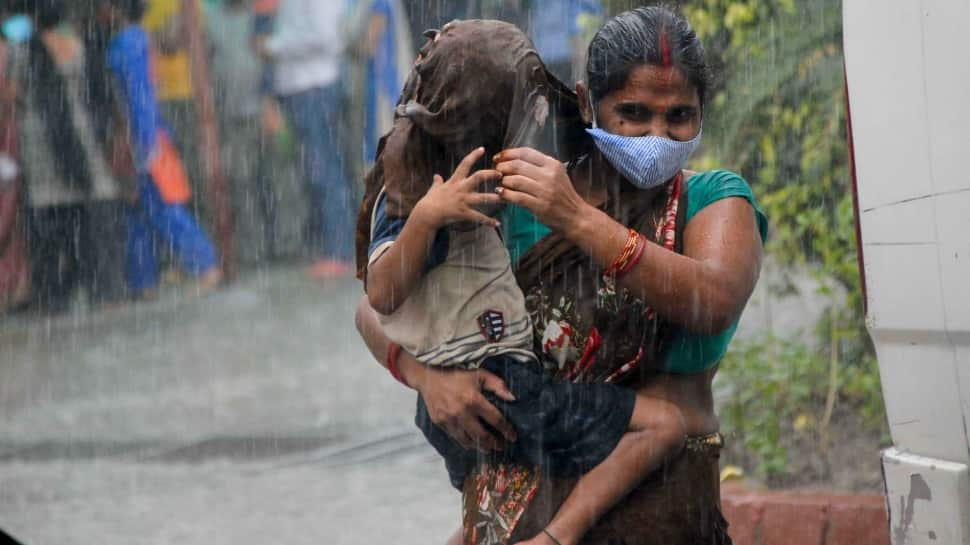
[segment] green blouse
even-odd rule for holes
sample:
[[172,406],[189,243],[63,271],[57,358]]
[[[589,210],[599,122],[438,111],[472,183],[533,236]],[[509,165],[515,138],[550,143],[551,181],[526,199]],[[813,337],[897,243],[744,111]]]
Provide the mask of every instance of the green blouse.
[[[758,205],[749,184],[738,174],[724,170],[716,170],[696,174],[689,179],[687,185],[687,219],[688,223],[703,208],[722,199],[737,197],[746,199],[753,207],[762,241],[766,240],[768,229],[767,218]],[[673,373],[696,373],[714,367],[723,357],[738,326],[738,321],[722,332],[714,335],[697,335],[679,329],[675,334],[665,362],[665,371]],[[508,207],[503,214],[502,220],[504,240],[514,263],[551,230],[539,222],[531,212],[521,207]]]

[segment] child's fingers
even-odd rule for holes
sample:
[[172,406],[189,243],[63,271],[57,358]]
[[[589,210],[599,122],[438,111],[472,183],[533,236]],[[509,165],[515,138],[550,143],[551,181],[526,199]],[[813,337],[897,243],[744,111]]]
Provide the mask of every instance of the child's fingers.
[[484,147],[479,147],[467,155],[460,163],[456,169],[452,178],[454,180],[466,179],[470,173],[472,168],[477,161],[484,155],[485,151]]
[[495,193],[476,193],[468,196],[468,203],[473,206],[494,205],[500,204],[502,201],[501,197]]
[[444,183],[444,181],[443,177],[437,174],[436,173],[433,177],[433,185],[440,185]]
[[473,209],[469,209],[464,215],[467,220],[496,228],[500,226],[500,222],[497,220]]
[[493,181],[502,179],[502,173],[496,170],[479,170],[465,180],[465,183],[469,189],[476,188],[480,186],[484,182],[492,180]]

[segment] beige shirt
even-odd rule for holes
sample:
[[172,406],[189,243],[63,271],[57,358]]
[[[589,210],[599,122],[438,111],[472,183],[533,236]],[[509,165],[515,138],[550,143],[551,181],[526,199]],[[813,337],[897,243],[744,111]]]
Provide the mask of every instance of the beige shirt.
[[[378,315],[385,334],[426,365],[478,368],[486,357],[506,355],[524,362],[536,361],[532,346],[532,324],[526,311],[524,297],[512,272],[509,254],[497,231],[487,226],[480,226],[470,230],[448,229],[449,247],[445,261],[426,273],[422,280],[400,307],[392,315]],[[394,241],[388,241],[375,248],[368,261],[372,263],[389,249]]]

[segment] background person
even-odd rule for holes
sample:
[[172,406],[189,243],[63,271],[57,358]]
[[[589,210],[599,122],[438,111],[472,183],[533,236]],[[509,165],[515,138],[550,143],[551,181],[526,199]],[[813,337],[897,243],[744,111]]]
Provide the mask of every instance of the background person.
[[281,0],[273,34],[256,43],[257,52],[265,59],[274,62],[275,90],[280,99],[287,117],[299,137],[303,155],[304,174],[310,195],[311,208],[308,240],[318,258],[307,272],[314,278],[344,277],[352,271],[350,263],[353,252],[353,190],[340,151],[340,137],[343,133],[340,117],[341,91],[338,78],[345,45],[340,26],[343,15],[342,2],[325,2],[314,0]]
[[206,17],[208,45],[210,51],[215,103],[219,114],[221,143],[233,204],[237,258],[244,263],[254,263],[275,254],[276,197],[265,164],[269,159],[272,143],[262,125],[263,98],[260,88],[263,76],[263,64],[250,47],[255,18],[249,0],[225,0]]
[[143,12],[142,0],[99,0],[98,22],[111,36],[108,48],[108,65],[119,89],[128,126],[137,174],[137,200],[127,211],[128,230],[127,273],[129,289],[139,297],[151,297],[158,286],[157,243],[159,239],[172,249],[183,269],[197,279],[197,290],[202,293],[221,283],[222,275],[213,245],[185,206],[190,194],[186,176],[170,137],[170,131],[162,121],[155,95],[155,88],[150,75],[150,45],[148,35],[138,24]]
[[599,0],[531,0],[528,15],[529,34],[549,70],[561,80],[571,85],[582,71],[585,58],[585,47],[589,36],[583,36],[583,30],[592,23],[592,29],[598,28],[603,11]]
[[11,10],[27,12],[36,30],[29,41],[13,49],[11,72],[19,87],[17,104],[19,148],[26,183],[28,240],[35,301],[40,308],[52,311],[67,310],[77,288],[83,287],[91,300],[99,304],[119,301],[124,296],[120,202],[123,188],[110,169],[102,142],[97,136],[96,119],[88,102],[88,79],[105,76],[88,74],[84,46],[72,28],[65,24],[69,6],[61,0],[22,0],[11,4]]
[[[145,0],[146,10],[141,22],[142,26],[150,34],[152,47],[152,69],[155,80],[159,111],[171,128],[175,147],[180,152],[194,195],[201,195],[206,173],[203,162],[199,138],[201,121],[195,98],[195,84],[192,75],[186,19],[182,12],[183,0]],[[204,199],[194,198],[191,202],[192,211],[202,219],[210,216],[206,209]],[[197,9],[202,13],[197,1]]]

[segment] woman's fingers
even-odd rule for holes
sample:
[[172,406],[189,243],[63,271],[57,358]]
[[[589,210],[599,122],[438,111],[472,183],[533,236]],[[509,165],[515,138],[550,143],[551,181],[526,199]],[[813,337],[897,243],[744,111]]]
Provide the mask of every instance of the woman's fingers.
[[500,433],[507,441],[511,442],[515,441],[517,437],[514,429],[507,421],[499,410],[486,399],[483,396],[478,405],[479,411],[479,417]]
[[479,187],[483,183],[487,181],[493,181],[502,179],[503,174],[497,170],[479,170],[464,180],[464,183],[470,190]]
[[433,185],[440,185],[444,183],[444,181],[443,177],[437,174],[436,173],[433,177]]
[[514,159],[498,163],[495,168],[504,176],[519,175],[538,180],[544,178],[544,173],[542,167],[536,165],[521,159]]
[[516,401],[515,397],[501,378],[494,374],[485,370],[479,370],[479,379],[481,383],[481,388],[494,394],[505,401],[510,402]]
[[501,197],[504,202],[516,205],[521,206],[535,213],[539,205],[539,200],[527,193],[518,191],[503,187],[496,188],[496,193]]
[[460,163],[456,169],[451,179],[454,180],[460,180],[468,177],[474,164],[484,155],[485,151],[484,147],[479,147],[468,154]]
[[544,166],[551,161],[558,162],[553,158],[542,153],[532,148],[525,147],[504,150],[494,156],[492,160],[496,163],[501,163],[514,160],[522,160],[537,166]]
[[[509,190],[535,195],[542,189],[542,185],[534,179],[520,175],[511,175],[503,177],[501,187],[502,188]],[[501,194],[500,190],[495,192]]]
[[463,425],[464,432],[467,434],[470,447],[465,447],[485,452],[492,452],[501,450],[501,446],[497,438],[483,426],[480,420],[477,416],[466,419]]

